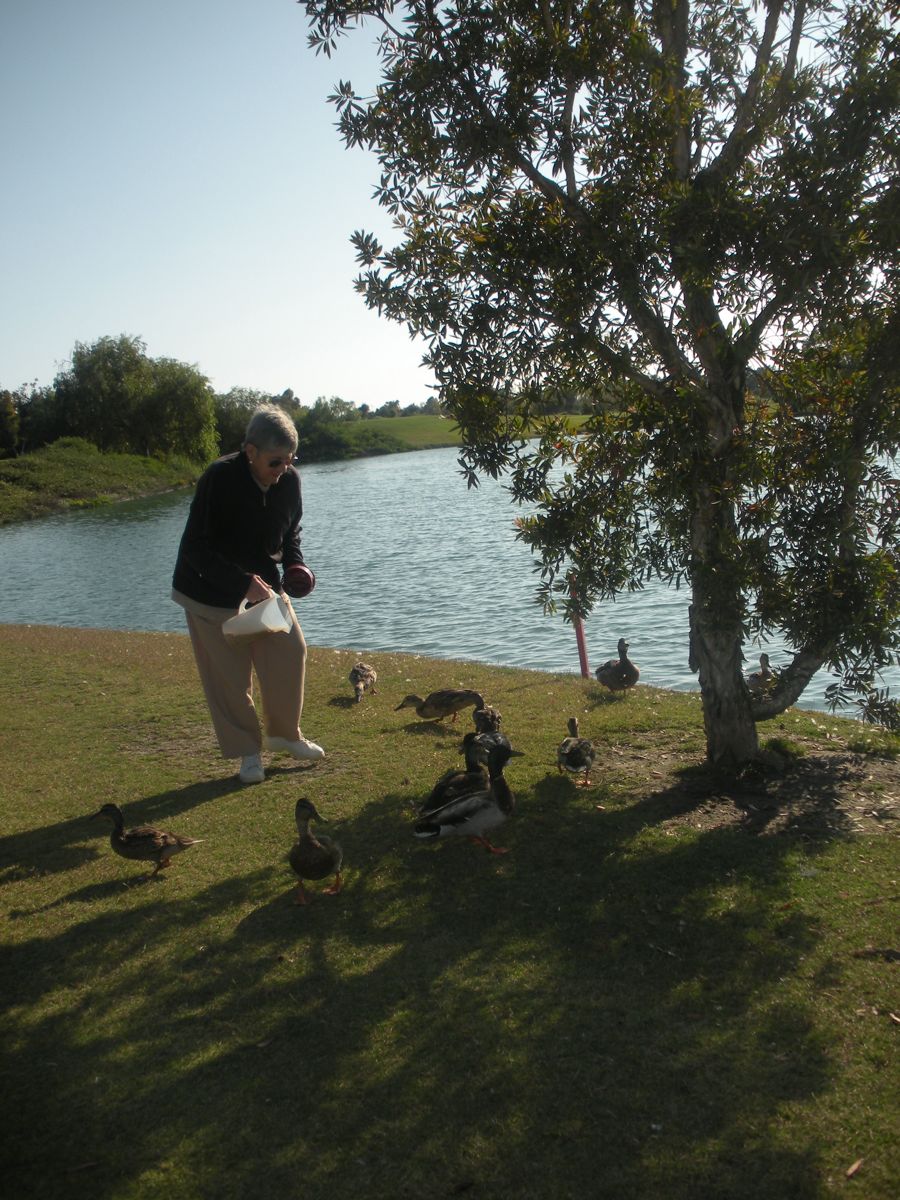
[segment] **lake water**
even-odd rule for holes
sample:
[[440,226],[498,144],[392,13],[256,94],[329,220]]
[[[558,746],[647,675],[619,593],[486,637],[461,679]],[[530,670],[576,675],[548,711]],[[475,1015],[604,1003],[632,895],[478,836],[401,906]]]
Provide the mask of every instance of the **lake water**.
[[[546,616],[534,601],[536,563],[527,547],[515,540],[513,521],[519,513],[500,484],[488,479],[469,491],[458,471],[456,450],[440,449],[301,467],[304,500],[303,545],[305,558],[317,575],[317,589],[296,607],[309,644],[364,652],[395,651],[578,674],[579,662],[574,630],[559,616]],[[192,494],[180,492],[0,528],[0,623],[25,623],[147,631],[185,631],[184,614],[170,599],[171,573]],[[697,679],[688,669],[687,593],[657,583],[599,608],[584,624],[591,667],[614,655],[618,637],[626,637],[643,682],[681,690],[696,690]],[[824,690],[832,677],[821,671],[800,702],[803,707],[825,709]],[[775,665],[787,658],[778,642],[768,647]],[[900,671],[891,670],[883,682],[900,689]],[[747,646],[747,656],[754,667],[760,650]]]

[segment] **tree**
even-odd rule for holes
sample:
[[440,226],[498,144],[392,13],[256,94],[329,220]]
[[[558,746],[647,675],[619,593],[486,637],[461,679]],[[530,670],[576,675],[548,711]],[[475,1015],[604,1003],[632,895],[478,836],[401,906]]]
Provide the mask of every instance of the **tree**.
[[64,434],[53,388],[39,387],[36,381],[22,386],[15,395],[17,402],[19,420],[18,449],[20,453],[32,451],[53,442]]
[[218,446],[221,454],[233,453],[241,448],[248,423],[255,409],[263,404],[273,403],[271,397],[264,393],[253,389],[234,387],[224,394],[214,396],[214,407]]
[[[877,356],[897,300],[898,61],[888,2],[818,0],[495,0],[342,2],[305,0],[312,48],[330,55],[344,36],[372,17],[379,31],[380,83],[368,97],[341,81],[333,97],[345,143],[374,150],[381,165],[378,200],[393,216],[398,243],[389,250],[362,230],[352,236],[363,272],[356,284],[369,306],[427,340],[443,408],[462,428],[462,468],[472,485],[480,473],[506,474],[513,499],[534,505],[518,532],[542,559],[541,598],[571,616],[655,576],[689,586],[691,664],[699,675],[710,761],[736,768],[758,754],[757,722],[795,702],[816,670],[828,663],[843,676],[837,699],[897,656],[900,589],[896,476],[883,467],[899,450],[896,362]],[[795,653],[759,702],[743,683],[743,652],[748,640],[780,629]],[[524,440],[548,386],[591,398],[591,415],[576,439],[561,418],[543,418],[537,442]],[[857,333],[850,357],[841,348],[841,330]]]
[[18,444],[19,428],[19,409],[16,396],[6,389],[0,391],[0,458],[14,455]]
[[145,345],[138,337],[123,334],[116,337],[106,336],[89,345],[77,342],[73,352],[71,366],[57,376],[54,384],[56,404],[61,425],[61,435],[82,437],[94,443],[100,450],[143,453],[143,448],[134,448],[135,414],[147,398],[152,386],[152,372]]
[[152,381],[148,394],[136,414],[132,437],[134,447],[143,442],[143,454],[164,456],[181,455],[200,462],[207,462],[217,456],[218,440],[212,390],[207,378],[195,367],[166,357],[151,362]]

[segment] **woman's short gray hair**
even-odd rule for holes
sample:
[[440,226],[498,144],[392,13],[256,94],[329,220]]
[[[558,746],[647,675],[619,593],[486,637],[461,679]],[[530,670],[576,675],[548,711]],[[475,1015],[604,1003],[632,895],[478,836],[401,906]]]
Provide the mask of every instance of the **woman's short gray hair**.
[[285,448],[295,452],[299,441],[296,426],[284,410],[274,405],[261,405],[253,412],[245,432],[244,445],[251,444],[261,449]]

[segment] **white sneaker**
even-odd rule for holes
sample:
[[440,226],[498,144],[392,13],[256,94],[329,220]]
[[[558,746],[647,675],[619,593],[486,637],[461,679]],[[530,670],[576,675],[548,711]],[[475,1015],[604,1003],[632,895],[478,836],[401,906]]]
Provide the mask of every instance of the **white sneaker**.
[[264,782],[265,776],[260,755],[258,754],[246,755],[242,757],[239,775],[240,781],[245,784],[252,784]]
[[292,741],[279,737],[265,737],[264,742],[265,748],[270,751],[282,751],[290,754],[297,759],[316,760],[324,757],[325,753],[321,746],[300,736],[299,740]]

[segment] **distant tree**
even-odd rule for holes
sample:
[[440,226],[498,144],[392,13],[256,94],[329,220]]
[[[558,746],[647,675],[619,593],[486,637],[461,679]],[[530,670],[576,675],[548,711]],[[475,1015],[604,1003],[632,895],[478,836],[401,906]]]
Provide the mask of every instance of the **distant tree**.
[[247,425],[254,410],[262,404],[271,403],[273,398],[263,392],[248,388],[234,387],[226,393],[215,395],[213,401],[217,440],[220,454],[224,455],[238,451],[241,447]]
[[399,401],[395,400],[384,404],[375,410],[375,415],[381,417],[396,417],[400,415],[400,405]]
[[353,404],[337,396],[325,397],[320,395],[316,400],[313,410],[317,415],[316,419],[351,420],[359,419],[359,411]]
[[151,366],[140,338],[123,334],[117,337],[105,336],[90,344],[76,343],[69,368],[57,375],[54,387],[62,434],[86,438],[102,450],[132,451],[137,411],[147,398],[152,382]]
[[24,453],[35,450],[51,443],[64,435],[55,393],[51,387],[39,387],[36,383],[24,385],[16,394],[19,418],[19,452]]
[[[353,234],[363,274],[357,285],[369,306],[424,338],[445,409],[462,428],[465,474],[508,474],[512,496],[533,506],[518,532],[541,558],[540,598],[573,616],[654,576],[688,585],[691,666],[699,675],[710,761],[737,768],[758,754],[757,722],[793,704],[823,664],[842,675],[838,699],[899,655],[900,539],[896,476],[882,469],[900,450],[896,364],[900,144],[896,5],[886,0],[562,0],[435,3],[431,0],[305,0],[314,48],[329,53],[369,16],[378,22],[381,80],[367,97],[341,81],[334,94],[344,141],[373,150],[380,161],[379,202],[394,215],[398,246],[385,250],[371,233]],[[744,645],[776,631],[794,651],[767,696],[753,697],[743,679]],[[577,439],[561,419],[547,418],[539,440],[526,440],[547,384],[593,397],[593,413]]]
[[136,413],[132,440],[134,445],[143,444],[143,454],[164,456],[179,455],[201,462],[206,462],[217,456],[218,442],[213,395],[208,379],[193,366],[167,358],[153,359],[151,385],[143,402]]
[[18,446],[19,428],[19,409],[17,397],[11,392],[7,390],[0,390],[0,457],[8,457],[14,455]]
[[413,403],[406,406],[401,409],[400,415],[407,416],[422,415],[422,407]]
[[436,396],[429,396],[422,406],[422,412],[427,415],[443,415],[443,411],[440,399]]

